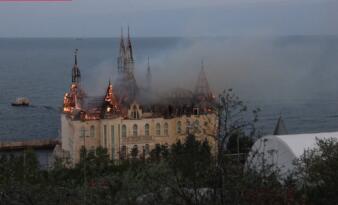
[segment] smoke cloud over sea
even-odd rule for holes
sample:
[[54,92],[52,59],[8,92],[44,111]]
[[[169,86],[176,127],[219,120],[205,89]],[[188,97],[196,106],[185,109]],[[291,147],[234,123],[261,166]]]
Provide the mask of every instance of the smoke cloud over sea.
[[[142,50],[137,47],[142,39],[135,38],[136,67],[135,74],[139,85],[145,85],[146,78],[147,56],[149,56],[152,74],[153,86],[156,91],[163,92],[178,87],[189,89],[193,91],[201,66],[201,61],[203,60],[206,73],[211,87],[215,94],[220,93],[223,89],[233,88],[241,96],[246,99],[265,100],[309,99],[319,97],[331,97],[338,92],[338,83],[335,78],[338,73],[338,38],[332,37],[325,38],[317,36],[302,37],[298,36],[291,37],[276,37],[248,38],[240,37],[218,38],[195,38],[182,40],[168,49],[154,51]],[[88,91],[93,94],[98,93],[103,94],[109,78],[113,80],[116,75],[116,65],[115,56],[97,64],[91,72],[95,73],[89,78]]]
[[[206,74],[211,88],[216,95],[224,89],[231,88],[248,104],[262,109],[261,117],[261,124],[265,126],[265,130],[270,133],[280,113],[282,113],[287,127],[290,133],[324,131],[337,130],[338,118],[338,83],[336,79],[338,75],[338,36],[287,36],[285,37],[262,37],[188,38],[132,38],[136,63],[135,70],[136,80],[140,86],[144,86],[147,66],[147,59],[149,55],[153,79],[153,89],[161,93],[177,87],[193,90],[201,67],[201,60],[204,60]],[[116,60],[119,42],[119,38],[93,39],[85,39],[0,39],[0,84],[2,89],[0,93],[0,135],[1,139],[38,138],[57,137],[59,128],[59,109],[62,105],[63,95],[68,92],[71,80],[71,71],[74,61],[73,53],[75,48],[79,48],[78,59],[82,77],[82,85],[89,96],[103,96],[106,90],[109,79],[114,80],[116,76]],[[29,97],[33,106],[27,109],[19,109],[9,106],[19,96]],[[54,109],[44,109],[50,106]]]

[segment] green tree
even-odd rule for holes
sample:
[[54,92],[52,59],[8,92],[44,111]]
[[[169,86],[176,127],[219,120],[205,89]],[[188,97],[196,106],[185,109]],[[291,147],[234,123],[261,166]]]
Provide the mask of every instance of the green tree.
[[303,194],[303,197],[307,204],[338,204],[337,188],[338,186],[338,139],[327,139],[325,140],[317,140],[317,148],[310,150],[305,151],[301,158],[297,162],[298,167],[297,172],[298,181],[302,186],[301,194]]

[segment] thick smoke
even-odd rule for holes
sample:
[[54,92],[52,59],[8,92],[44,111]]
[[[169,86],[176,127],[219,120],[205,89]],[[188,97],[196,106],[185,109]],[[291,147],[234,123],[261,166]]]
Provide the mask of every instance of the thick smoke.
[[[204,60],[205,68],[211,89],[216,94],[227,88],[233,88],[241,96],[248,99],[267,100],[309,99],[333,94],[338,84],[334,77],[338,74],[336,67],[338,61],[338,39],[331,37],[296,37],[254,38],[233,37],[225,38],[199,38],[189,39],[172,49],[159,49],[150,56],[154,91],[164,92],[177,87],[186,88],[193,91],[201,66],[201,60]],[[89,93],[98,93],[103,94],[109,78],[113,80],[116,68],[115,59],[100,63],[95,70],[95,81],[88,86]],[[147,63],[147,53],[136,47],[136,65],[135,74],[139,85],[144,86]],[[145,39],[140,38],[134,41],[139,42]]]
[[200,70],[200,63],[203,58],[205,67],[210,86],[216,94],[227,88],[234,88],[240,96],[251,99],[259,100],[304,99],[313,98],[330,93],[334,92],[338,84],[335,78],[338,72],[335,66],[338,62],[336,55],[338,55],[338,39],[323,39],[319,37],[282,37],[280,38],[224,38],[204,39],[200,38],[192,40],[189,46],[172,51],[170,54],[159,56],[153,60],[153,76],[155,88],[166,90],[177,86],[193,90]]

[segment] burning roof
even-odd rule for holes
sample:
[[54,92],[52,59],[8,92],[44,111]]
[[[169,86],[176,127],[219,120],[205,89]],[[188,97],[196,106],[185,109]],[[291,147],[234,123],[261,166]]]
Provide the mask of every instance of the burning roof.
[[[144,89],[138,87],[134,74],[134,60],[131,40],[128,30],[128,38],[125,42],[122,34],[121,38],[119,52],[117,60],[118,75],[113,86],[109,80],[105,96],[91,97],[87,96],[81,87],[80,77],[80,70],[78,64],[77,54],[78,50],[76,49],[74,57],[75,63],[72,69],[72,82],[69,93],[64,94],[63,112],[71,116],[72,119],[89,120],[96,120],[104,118],[126,117],[129,109],[132,104],[138,104],[143,111],[152,114],[146,116],[156,117],[160,116],[169,117],[192,114],[196,108],[200,109],[203,113],[211,111],[214,106],[214,101],[204,70],[203,63],[196,87],[195,92],[180,88],[174,89],[162,96],[156,96],[150,87],[151,82],[147,82],[147,87]],[[147,75],[149,80],[151,80],[150,66],[148,61]]]

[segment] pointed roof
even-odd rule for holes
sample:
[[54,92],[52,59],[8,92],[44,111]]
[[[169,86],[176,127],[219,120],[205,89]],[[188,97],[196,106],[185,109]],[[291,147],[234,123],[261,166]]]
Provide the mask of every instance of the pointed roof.
[[78,66],[78,62],[77,57],[78,49],[75,49],[74,54],[74,64],[72,70],[72,83],[80,83],[80,81],[81,75],[80,70]]
[[282,118],[282,117],[281,115],[278,119],[277,123],[274,130],[273,135],[284,135],[288,134],[288,132],[285,126],[284,122]]
[[105,105],[106,112],[111,113],[116,113],[120,112],[120,107],[118,101],[114,92],[113,87],[109,79],[109,82],[106,93],[105,97],[106,107]]
[[204,63],[202,59],[201,64],[201,69],[199,74],[197,83],[195,89],[195,95],[203,97],[207,97],[208,98],[212,96],[212,93],[210,88],[209,85],[204,69]]
[[146,85],[147,87],[146,88],[149,92],[151,88],[151,85],[152,77],[151,70],[149,56],[148,57],[147,69],[146,78],[146,82],[147,80]]
[[117,104],[117,99],[114,93],[113,87],[110,81],[109,79],[109,81],[105,97],[105,101],[108,102],[108,103],[114,105],[112,104]]
[[74,54],[75,61],[74,64],[77,65],[78,63],[77,59],[77,55],[78,49],[75,49]]
[[134,60],[133,55],[133,51],[132,44],[130,36],[130,30],[128,25],[128,31],[127,44],[127,48],[126,48],[128,53],[127,53],[129,58],[131,59],[129,59],[132,63]]
[[126,50],[124,40],[123,33],[123,29],[121,26],[121,33],[120,42],[119,53],[120,57],[124,56]]

